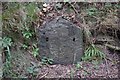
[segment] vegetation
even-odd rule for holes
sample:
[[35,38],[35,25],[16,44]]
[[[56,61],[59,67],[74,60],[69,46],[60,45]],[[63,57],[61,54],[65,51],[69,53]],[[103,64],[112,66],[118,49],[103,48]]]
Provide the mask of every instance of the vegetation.
[[6,57],[8,56],[9,58],[11,56],[10,51],[10,46],[12,46],[12,39],[8,37],[4,37],[2,42],[3,46],[3,48],[6,48],[5,52],[6,51],[7,52],[7,56]]
[[[2,18],[3,26],[2,25],[3,31],[3,36],[2,41],[3,53],[5,58],[4,67],[3,72],[4,70],[4,75],[2,76],[18,77],[20,74],[13,70],[13,63],[11,54],[15,54],[11,52],[13,52],[19,50],[23,51],[30,54],[31,55],[33,60],[36,60],[39,55],[38,39],[37,30],[43,22],[45,20],[55,16],[50,17],[50,15],[61,15],[66,17],[71,21],[83,28],[84,32],[84,39],[85,47],[84,56],[82,57],[82,61],[92,61],[93,65],[94,63],[95,65],[96,70],[98,68],[98,64],[100,60],[106,60],[106,53],[102,51],[97,47],[96,48],[96,44],[103,45],[101,46],[109,45],[108,47],[113,50],[119,50],[119,46],[114,46],[113,43],[118,42],[116,43],[120,44],[120,29],[118,25],[118,10],[120,7],[119,3],[77,3],[73,2],[73,4],[68,2],[68,0],[63,1],[67,3],[55,3],[55,6],[47,4],[34,2],[32,3],[27,2],[25,3],[19,3],[15,2],[11,3],[11,2],[2,4],[3,8]],[[48,58],[44,56],[41,60],[41,64],[44,65],[49,65],[53,64],[53,59]],[[37,74],[35,70],[36,66],[29,66],[26,70],[28,73],[35,77]],[[76,70],[82,69],[84,72],[84,74],[91,74],[78,62],[76,65]],[[105,36],[109,36],[113,37],[114,41],[115,42],[111,42],[105,38],[100,40],[96,39],[100,36],[99,35]],[[72,68],[71,71],[71,78],[75,72]],[[109,46],[113,46],[111,47],[110,48]],[[79,7],[78,9],[76,8]]]
[[49,64],[53,64],[53,59],[47,58],[48,57],[43,57],[41,61],[43,62],[41,63],[45,65]]
[[13,75],[11,72],[11,66],[12,68],[11,61],[11,53],[10,48],[12,45],[12,39],[8,37],[4,37],[2,41],[2,45],[4,50],[4,54],[6,55],[5,61],[6,61],[4,65],[6,67],[3,68],[5,75],[9,75],[9,74]]
[[[13,63],[11,63],[11,52],[10,48],[11,46],[14,47],[14,45],[16,45],[20,44],[23,49],[30,51],[30,52],[35,58],[38,54],[38,52],[39,48],[38,50],[37,46],[35,31],[35,26],[32,25],[35,20],[37,19],[36,14],[37,7],[36,3],[30,3],[32,4],[26,3],[3,3],[3,12],[2,16],[3,24],[4,25],[3,28],[3,47],[5,48],[5,52],[6,56],[5,56],[7,60],[6,60],[4,69],[5,73],[4,77],[5,76],[11,74],[15,74],[11,76],[18,76],[12,71],[11,70]],[[32,47],[32,51],[30,50]],[[14,44],[12,44],[13,42]],[[36,42],[33,42],[34,41]]]
[[86,60],[93,60],[96,59],[94,60],[98,59],[97,60],[101,59],[105,59],[105,54],[97,49],[94,44],[91,44],[87,49],[86,51],[85,49],[84,57],[81,59]]

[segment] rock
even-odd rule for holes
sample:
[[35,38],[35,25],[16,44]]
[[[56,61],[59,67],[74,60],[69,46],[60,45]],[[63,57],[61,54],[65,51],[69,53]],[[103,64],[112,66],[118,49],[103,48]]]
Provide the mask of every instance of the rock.
[[40,60],[43,57],[45,57],[53,59],[55,61],[52,63],[57,64],[72,64],[77,62],[80,61],[83,54],[83,36],[82,29],[67,20],[61,17],[58,17],[49,22],[46,22],[41,28],[40,26],[39,33],[39,40],[40,56]]

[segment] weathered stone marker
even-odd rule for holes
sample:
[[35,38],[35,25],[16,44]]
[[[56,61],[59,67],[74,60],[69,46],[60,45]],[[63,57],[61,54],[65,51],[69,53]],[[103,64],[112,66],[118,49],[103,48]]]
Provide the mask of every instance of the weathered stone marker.
[[54,60],[54,64],[72,64],[77,62],[80,61],[83,53],[83,35],[82,30],[72,23],[67,20],[62,18],[63,17],[59,17],[45,24],[41,27],[40,26],[39,33],[39,42],[40,52],[40,56],[41,58],[44,57],[50,58]]

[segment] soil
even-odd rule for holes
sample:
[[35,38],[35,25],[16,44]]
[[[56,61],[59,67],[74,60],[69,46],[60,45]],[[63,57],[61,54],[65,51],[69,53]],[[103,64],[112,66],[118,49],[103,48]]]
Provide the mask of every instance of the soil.
[[[31,54],[27,53],[24,51],[22,51],[22,52],[18,50],[16,51],[14,50],[13,54],[13,58],[12,60],[14,61],[12,65],[13,73],[17,74],[17,76],[22,78],[31,77],[29,78],[33,77],[33,74],[29,74],[27,70],[30,67],[35,66],[34,71],[36,71],[35,77],[40,79],[43,78],[118,78],[119,74],[118,76],[119,59],[119,55],[118,57],[117,53],[112,53],[108,50],[106,50],[107,54],[106,52],[106,58],[107,56],[106,60],[100,61],[95,61],[97,62],[93,61],[90,62],[86,61],[82,61],[78,63],[81,65],[81,66],[77,68],[76,64],[70,65],[59,65],[61,64],[53,65],[42,65],[42,63],[41,62],[36,60]],[[13,77],[8,75],[7,77]],[[17,52],[17,56],[16,54]],[[18,54],[19,53],[19,56]]]

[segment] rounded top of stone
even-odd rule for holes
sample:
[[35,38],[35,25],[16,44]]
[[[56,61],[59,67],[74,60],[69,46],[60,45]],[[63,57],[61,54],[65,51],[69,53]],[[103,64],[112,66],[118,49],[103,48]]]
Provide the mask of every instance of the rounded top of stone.
[[48,20],[45,24],[45,26],[44,24],[42,28],[49,29],[51,29],[61,27],[67,27],[71,26],[79,28],[77,26],[68,20],[62,17],[63,16],[58,16],[60,17],[57,17],[54,19],[48,22]]

